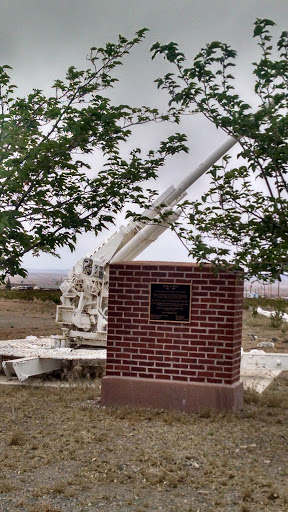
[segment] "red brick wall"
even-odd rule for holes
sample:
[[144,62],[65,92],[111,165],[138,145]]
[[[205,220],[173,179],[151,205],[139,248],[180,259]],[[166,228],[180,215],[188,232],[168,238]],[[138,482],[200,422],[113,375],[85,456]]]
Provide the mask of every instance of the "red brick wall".
[[[197,265],[185,263],[143,262],[111,264],[109,283],[109,310],[107,358],[107,376],[138,377],[182,381],[232,384],[239,381],[240,375],[243,293],[243,283],[236,274],[222,271],[215,276],[208,265],[200,269]],[[191,319],[189,323],[149,321],[149,286],[151,282],[162,283],[192,284]]]

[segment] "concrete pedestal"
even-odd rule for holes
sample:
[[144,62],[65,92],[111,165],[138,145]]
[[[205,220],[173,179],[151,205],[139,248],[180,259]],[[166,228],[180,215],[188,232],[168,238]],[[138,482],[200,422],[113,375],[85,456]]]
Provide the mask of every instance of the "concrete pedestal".
[[123,406],[170,410],[178,410],[188,412],[202,412],[208,410],[228,410],[239,411],[243,406],[243,386],[240,381],[231,385],[225,384],[216,384],[192,382],[181,382],[157,379],[125,377],[115,377],[105,376],[102,381],[101,404],[105,406]]
[[102,384],[102,405],[125,406],[201,412],[207,410],[240,410],[243,403],[243,389],[240,380],[243,298],[243,281],[235,272],[221,271],[216,275],[210,265],[201,267],[192,263],[142,262],[136,261],[110,264],[109,289],[106,375]]

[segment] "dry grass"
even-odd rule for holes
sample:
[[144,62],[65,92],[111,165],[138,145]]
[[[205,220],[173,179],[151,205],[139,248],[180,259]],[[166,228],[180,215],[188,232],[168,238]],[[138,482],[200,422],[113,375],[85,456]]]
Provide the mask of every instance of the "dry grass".
[[61,332],[59,325],[55,323],[56,309],[56,304],[51,301],[42,302],[41,300],[30,301],[5,299],[0,297],[0,340],[13,339],[19,339],[24,338],[29,335],[42,336],[48,336],[51,334],[57,334]]
[[[258,342],[272,341],[273,338],[274,348],[265,348],[265,352],[279,352],[283,353],[288,352],[288,323],[283,321],[279,328],[273,328],[271,325],[270,319],[261,315],[253,316],[252,309],[244,310],[243,319],[243,329],[242,344],[245,352],[257,347]],[[257,339],[253,341],[253,337],[257,337]]]
[[[288,511],[287,479],[288,475],[287,451],[288,435],[288,372],[282,374],[261,396],[252,390],[245,392],[245,408],[238,414],[206,411],[201,414],[187,414],[175,411],[159,411],[103,408],[99,405],[100,383],[94,368],[87,369],[87,376],[94,378],[93,385],[80,383],[78,364],[65,368],[66,376],[77,380],[77,385],[66,388],[1,387],[0,474],[0,512],[86,512],[90,511],[129,512],[277,512]],[[271,328],[269,320],[263,317],[253,317],[251,311],[244,311],[243,347],[247,350],[254,348],[258,342],[277,338],[274,351],[288,352],[288,335],[286,326],[276,329]],[[257,342],[251,340],[251,334],[257,337]],[[53,320],[53,311],[48,313]]]
[[261,397],[252,391],[245,392],[245,409],[238,414],[228,413],[187,414],[175,411],[161,411],[102,408],[99,404],[100,382],[94,387],[85,385],[62,389],[2,387],[1,409],[2,413],[0,441],[1,472],[0,483],[0,511],[10,512],[79,512],[108,510],[112,512],[188,511],[215,512],[273,511],[278,512],[287,510],[288,374],[284,373]]
[[25,445],[26,439],[25,433],[22,431],[18,429],[12,432],[9,440],[8,443],[9,446],[21,446]]

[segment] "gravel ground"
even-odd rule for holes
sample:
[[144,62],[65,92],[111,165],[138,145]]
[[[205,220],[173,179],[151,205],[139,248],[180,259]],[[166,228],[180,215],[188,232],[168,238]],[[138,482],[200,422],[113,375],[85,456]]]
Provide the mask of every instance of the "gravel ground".
[[288,475],[287,454],[288,430],[288,376],[285,372],[261,395],[246,391],[244,410],[239,413],[214,414],[208,411],[200,415],[171,412],[104,408],[99,405],[100,382],[59,389],[51,388],[1,387],[1,411],[0,452],[1,462],[0,489],[0,510],[4,512],[83,512],[103,510],[111,512],[144,512],[148,511],[207,512],[279,512],[288,510],[287,480]]
[[61,328],[55,323],[56,309],[56,305],[51,301],[31,301],[11,300],[0,298],[0,339],[19,339],[24,338],[29,335],[36,336],[47,336],[61,333]]
[[[59,325],[55,323],[56,309],[56,305],[51,301],[32,301],[8,300],[2,298],[0,301],[0,340],[17,339],[25,338],[27,336],[48,336],[61,333],[61,329]],[[269,319],[259,315],[253,317],[251,310],[244,310],[243,335],[243,346],[245,351],[253,348],[257,348],[257,344],[262,341],[267,341],[276,340],[274,349],[265,349],[266,351],[283,352],[288,352],[288,323],[284,323],[277,329],[271,327]]]
[[[77,381],[68,388],[1,386],[0,458],[1,462],[0,485],[0,512],[86,512],[90,511],[129,512],[277,512],[288,511],[288,468],[287,457],[288,435],[288,372],[284,372],[261,396],[253,391],[245,391],[245,406],[242,412],[217,414],[207,411],[201,415],[173,412],[103,408],[99,403],[101,380]],[[48,334],[54,333],[55,304],[39,303],[18,304],[0,300],[0,337],[4,338],[4,332],[12,338]],[[277,337],[273,351],[287,350],[286,327],[271,332],[266,318],[254,318],[249,310],[244,314],[243,344],[245,349],[254,348],[256,342]],[[14,328],[6,325],[13,320]],[[24,311],[26,319],[20,321]]]

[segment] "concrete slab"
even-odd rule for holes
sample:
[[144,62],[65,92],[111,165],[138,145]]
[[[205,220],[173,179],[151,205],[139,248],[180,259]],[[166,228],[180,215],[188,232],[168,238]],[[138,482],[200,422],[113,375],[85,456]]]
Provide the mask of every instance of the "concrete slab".
[[178,410],[188,412],[201,412],[209,410],[221,411],[225,410],[240,411],[243,407],[243,385],[240,381],[230,385],[224,384],[220,384],[182,381],[149,378],[109,376],[105,376],[102,381],[101,390],[101,404],[105,406],[123,406],[170,410]]
[[5,340],[0,340],[0,357],[13,357],[17,358],[34,357],[49,358],[67,360],[90,360],[102,362],[106,360],[106,349],[97,349],[99,348],[87,349],[61,348],[52,348],[52,342],[51,337],[41,337],[29,336],[25,339]]
[[241,379],[243,383],[244,389],[252,389],[261,394],[272,382],[272,381],[282,373],[282,370],[253,369],[241,369]]
[[30,379],[20,382],[17,377],[13,377],[8,381],[4,374],[0,376],[0,385],[9,386],[45,387],[52,388],[65,388],[80,387],[82,386],[86,388],[89,387],[97,388],[98,384],[90,380],[73,381],[51,380],[44,380],[40,378],[36,378]]
[[[0,340],[0,359],[10,357],[16,358],[31,357],[51,358],[63,360],[78,360],[89,363],[90,360],[94,364],[104,365],[106,361],[106,349],[92,348],[94,349],[52,348],[52,344],[51,337],[42,337],[28,336],[27,338],[15,340]],[[241,367],[241,379],[245,389],[252,388],[261,394],[281,372],[284,368],[275,370],[264,368],[243,368],[243,364]],[[5,376],[0,376],[0,384],[20,385],[43,385],[43,381],[34,378],[25,382],[25,384],[13,379],[8,382]],[[279,358],[279,355],[271,354],[271,356]],[[53,386],[52,383],[45,383],[45,385]],[[57,387],[61,382],[53,384]],[[61,386],[66,386],[66,383],[61,383]],[[71,385],[69,382],[67,386]]]

